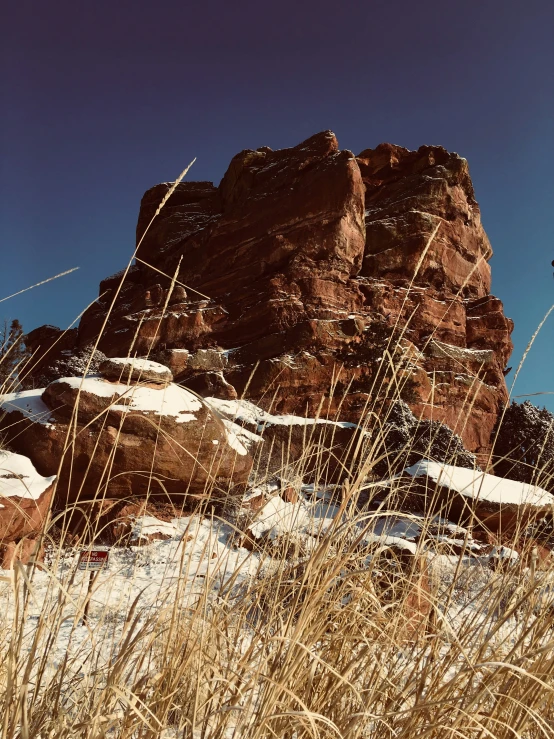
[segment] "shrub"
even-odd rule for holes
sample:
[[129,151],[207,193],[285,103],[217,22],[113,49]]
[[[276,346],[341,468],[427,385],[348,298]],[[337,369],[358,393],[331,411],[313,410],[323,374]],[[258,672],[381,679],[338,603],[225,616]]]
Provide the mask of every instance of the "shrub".
[[[375,400],[381,400],[391,395],[398,396],[406,402],[416,402],[418,398],[416,391],[417,384],[410,375],[410,362],[404,355],[399,339],[384,321],[373,321],[363,334],[360,343],[356,344],[354,353],[349,345],[337,352],[336,356],[347,367],[362,366],[362,374],[349,384],[338,383],[336,393],[347,390],[349,393],[362,392],[371,394]],[[391,394],[390,385],[395,379],[395,389]]]
[[18,375],[24,366],[29,355],[23,340],[23,328],[18,320],[14,318],[9,325],[6,320],[0,330],[0,387],[7,392],[10,392],[19,386],[19,380]]
[[417,419],[403,400],[396,400],[390,406],[380,433],[380,442],[385,459],[376,466],[376,473],[384,475],[397,472],[415,463],[423,458],[472,469],[477,468],[475,455],[465,449],[461,438],[445,425],[437,421]]
[[494,450],[494,468],[497,475],[524,482],[536,484],[552,491],[554,487],[552,479],[554,472],[554,415],[545,409],[540,409],[528,401],[521,403],[513,401],[506,409],[493,432]]

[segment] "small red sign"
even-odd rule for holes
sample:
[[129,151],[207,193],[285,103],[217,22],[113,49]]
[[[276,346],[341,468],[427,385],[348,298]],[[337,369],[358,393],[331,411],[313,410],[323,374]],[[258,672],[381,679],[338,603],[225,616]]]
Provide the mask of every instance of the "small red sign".
[[80,570],[96,571],[101,569],[108,564],[109,551],[103,550],[92,550],[90,551],[85,551],[80,553],[79,564],[78,566]]

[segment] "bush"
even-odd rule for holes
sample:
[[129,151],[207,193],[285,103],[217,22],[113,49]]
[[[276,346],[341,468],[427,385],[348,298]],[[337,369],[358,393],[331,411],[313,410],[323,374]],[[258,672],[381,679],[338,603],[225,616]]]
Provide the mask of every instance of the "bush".
[[26,378],[21,379],[24,389],[29,389],[45,387],[55,380],[66,377],[78,377],[83,376],[88,366],[88,374],[96,373],[101,363],[106,359],[106,355],[98,349],[94,350],[93,344],[90,344],[79,350],[66,350],[53,362],[44,367],[37,376],[31,374]]
[[23,330],[19,321],[15,319],[8,325],[8,321],[4,321],[2,328],[0,328],[0,386],[5,392],[10,392],[16,389],[20,385],[19,376],[20,372],[22,371],[29,356],[23,340]]
[[391,404],[381,431],[382,447],[387,456],[376,468],[376,473],[384,475],[398,472],[424,458],[471,469],[478,468],[475,455],[465,449],[461,438],[445,425],[437,421],[417,420],[404,400],[397,400]]
[[497,475],[519,481],[536,484],[553,492],[554,486],[552,478],[554,474],[554,415],[545,409],[540,409],[528,401],[521,403],[513,402],[505,410],[493,432],[494,450],[494,470]]

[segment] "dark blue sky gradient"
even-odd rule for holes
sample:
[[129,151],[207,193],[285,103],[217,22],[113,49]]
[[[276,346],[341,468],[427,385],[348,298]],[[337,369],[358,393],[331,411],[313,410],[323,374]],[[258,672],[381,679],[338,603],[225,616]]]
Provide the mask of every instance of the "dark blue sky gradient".
[[[68,268],[79,266],[79,272],[0,304],[0,318],[19,317],[27,331],[45,322],[65,327],[95,298],[99,280],[124,266],[134,246],[134,232],[141,194],[155,183],[173,179],[195,155],[197,159],[189,178],[219,181],[231,157],[243,148],[292,146],[320,130],[331,128],[342,146],[357,152],[387,140],[413,149],[422,144],[440,144],[467,157],[486,229],[493,245],[493,292],[504,301],[507,314],[516,320],[514,366],[554,297],[551,261],[554,256],[554,155],[554,4],[549,0],[437,0],[401,1],[298,0],[294,2],[118,0],[28,2],[12,0],[4,4],[1,37],[1,86],[0,298]],[[554,390],[554,318],[545,325],[519,378],[514,394]],[[554,411],[554,394],[533,399]]]

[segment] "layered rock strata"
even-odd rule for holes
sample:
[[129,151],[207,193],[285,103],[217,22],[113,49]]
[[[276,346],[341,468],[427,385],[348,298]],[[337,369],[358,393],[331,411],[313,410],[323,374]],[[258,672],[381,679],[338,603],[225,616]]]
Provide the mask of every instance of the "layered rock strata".
[[511,351],[512,322],[504,316],[501,302],[490,294],[490,245],[482,226],[466,160],[437,146],[423,146],[415,152],[386,143],[355,155],[340,150],[334,134],[325,131],[292,148],[274,151],[265,146],[235,155],[219,186],[206,182],[183,182],[177,187],[145,235],[145,230],[170,185],[161,183],[147,192],[141,201],[136,240],[142,239],[135,266],[101,282],[99,299],[84,315],[78,330],[78,346],[87,347],[106,323],[98,347],[109,356],[132,354],[159,359],[171,368],[177,381],[204,395],[247,398],[275,412],[314,416],[321,414],[359,424],[376,390],[368,383],[364,341],[376,328],[389,330],[404,354],[403,370],[415,387],[409,404],[417,416],[444,422],[461,436],[467,448],[484,459],[489,449],[491,431],[507,395],[503,372]]

